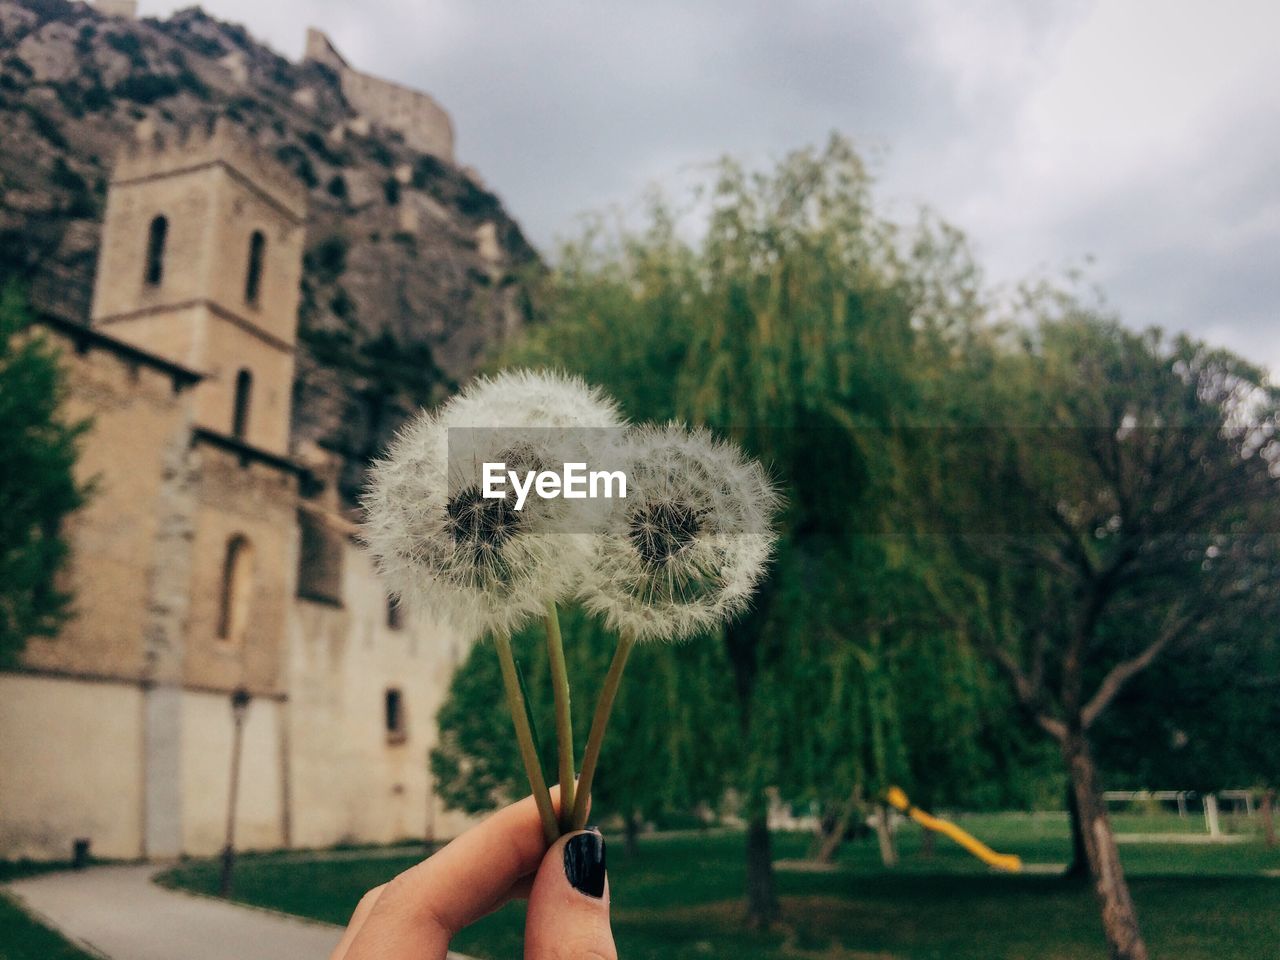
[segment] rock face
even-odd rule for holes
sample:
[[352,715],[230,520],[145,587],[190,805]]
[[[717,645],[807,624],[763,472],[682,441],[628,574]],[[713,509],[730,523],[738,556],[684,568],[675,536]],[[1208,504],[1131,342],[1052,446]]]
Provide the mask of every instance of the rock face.
[[106,187],[119,147],[131,137],[173,137],[222,117],[238,126],[305,184],[310,194],[292,425],[293,448],[314,443],[343,455],[340,489],[349,502],[358,492],[364,466],[416,406],[440,398],[526,320],[529,282],[539,269],[537,256],[496,197],[450,159],[452,128],[445,113],[417,118],[351,101],[352,75],[377,84],[348,68],[345,75],[316,57],[292,64],[252,39],[243,28],[214,19],[193,8],[164,21],[126,19],[63,0],[0,0],[0,278],[22,277],[40,309],[81,323],[88,320]]

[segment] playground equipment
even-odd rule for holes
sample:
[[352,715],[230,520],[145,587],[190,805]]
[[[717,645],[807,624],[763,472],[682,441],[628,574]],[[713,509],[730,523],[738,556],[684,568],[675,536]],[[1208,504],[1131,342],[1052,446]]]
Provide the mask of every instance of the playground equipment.
[[886,798],[891,806],[904,813],[925,829],[942,834],[955,842],[972,855],[993,868],[1008,872],[1021,872],[1023,863],[1017,855],[999,854],[953,823],[933,816],[912,805],[908,797],[903,790],[896,786],[889,789]]

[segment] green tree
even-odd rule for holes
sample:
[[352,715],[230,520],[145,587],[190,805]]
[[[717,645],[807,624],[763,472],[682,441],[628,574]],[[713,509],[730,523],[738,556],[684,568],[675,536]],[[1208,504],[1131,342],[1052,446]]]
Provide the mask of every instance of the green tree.
[[1156,331],[1135,334],[1059,295],[1038,295],[1029,302],[1043,318],[1016,346],[999,356],[981,409],[1001,422],[953,448],[951,502],[967,535],[957,538],[965,560],[951,567],[975,572],[955,582],[979,644],[1007,678],[1028,719],[1054,742],[1065,766],[1112,957],[1136,960],[1147,956],[1109,822],[1093,747],[1096,731],[1127,688],[1158,664],[1191,664],[1202,651],[1249,644],[1257,639],[1256,622],[1271,622],[1280,610],[1280,552],[1274,532],[1280,498],[1274,471],[1280,392],[1266,385],[1262,372],[1230,354],[1181,337],[1169,340]]
[[[796,152],[768,173],[751,173],[731,161],[723,162],[713,183],[693,200],[707,218],[704,231],[691,240],[669,204],[656,197],[640,230],[600,223],[563,251],[547,292],[547,316],[505,361],[568,367],[611,391],[635,420],[678,418],[731,436],[769,466],[788,499],[775,574],[761,586],[751,611],[724,629],[722,641],[737,706],[736,739],[742,744],[737,785],[746,797],[748,919],[766,925],[777,915],[765,791],[770,785],[833,810],[904,775],[908,765],[892,677],[896,649],[926,627],[899,615],[928,594],[908,538],[897,536],[916,523],[915,461],[928,451],[929,397],[936,357],[950,357],[982,315],[977,275],[959,234],[928,220],[906,231],[875,215],[868,173],[849,143],[834,137],[824,150]],[[945,721],[935,717],[926,724],[941,732]]]
[[1272,622],[1239,625],[1242,632],[1190,648],[1176,658],[1161,658],[1117,696],[1107,723],[1096,729],[1096,755],[1109,784],[1118,789],[1139,789],[1161,785],[1207,793],[1236,788],[1273,788],[1280,780],[1280,744],[1272,732],[1280,728],[1280,655]]
[[69,596],[58,587],[58,576],[67,558],[67,545],[61,528],[66,517],[81,505],[87,492],[73,477],[78,438],[87,426],[67,423],[58,411],[66,391],[55,354],[43,339],[31,331],[32,319],[18,286],[12,282],[0,289],[0,666],[14,664],[29,637],[53,637],[68,613]]

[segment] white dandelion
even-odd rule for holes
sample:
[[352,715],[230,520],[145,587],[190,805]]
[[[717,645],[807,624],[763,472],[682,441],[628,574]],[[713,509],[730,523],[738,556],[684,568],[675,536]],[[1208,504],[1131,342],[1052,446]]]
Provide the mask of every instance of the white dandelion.
[[628,498],[617,501],[599,538],[595,560],[579,595],[585,607],[603,618],[616,633],[635,641],[681,639],[719,625],[744,609],[766,568],[775,540],[771,523],[779,501],[760,463],[746,458],[735,445],[716,440],[703,428],[691,431],[675,424],[637,428],[629,435],[625,460],[628,483]]
[[616,403],[600,389],[589,385],[579,377],[554,371],[511,370],[475,380],[448,405],[448,427],[556,428],[615,428],[626,425]]
[[592,439],[623,424],[615,404],[600,392],[575,378],[519,371],[476,380],[434,414],[422,413],[399,433],[384,458],[373,465],[364,501],[365,517],[363,536],[391,592],[411,605],[445,619],[469,637],[492,633],[509,633],[576,588],[595,543],[586,531],[576,530],[563,501],[530,498],[524,510],[516,511],[512,498],[485,498],[483,464],[504,463],[515,471],[539,470],[589,456]]
[[[491,634],[500,657],[506,691],[524,761],[549,841],[559,833],[527,720],[510,647],[510,633],[534,616],[548,617],[549,639],[556,601],[576,590],[595,549],[594,534],[574,528],[563,500],[534,499],[518,510],[511,496],[486,497],[483,465],[497,462],[517,471],[538,471],[589,457],[592,444],[623,425],[615,404],[600,391],[573,377],[518,371],[476,380],[435,414],[423,413],[399,433],[384,459],[373,465],[365,501],[364,539],[391,592],[414,607],[428,610],[470,637]],[[556,703],[568,729],[568,698],[561,651]],[[571,751],[564,762],[572,768]]]
[[505,499],[484,499],[478,486],[451,489],[448,432],[441,415],[424,414],[407,426],[393,442],[385,459],[374,464],[364,501],[365,519],[362,535],[391,593],[412,607],[446,621],[470,639],[485,633],[510,633],[541,608],[553,586],[546,578],[554,554],[544,535],[532,529]]

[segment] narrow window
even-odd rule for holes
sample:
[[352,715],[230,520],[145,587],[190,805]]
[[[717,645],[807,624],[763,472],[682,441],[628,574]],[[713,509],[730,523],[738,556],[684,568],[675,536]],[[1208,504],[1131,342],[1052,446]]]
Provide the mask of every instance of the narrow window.
[[324,515],[311,509],[299,508],[297,514],[300,531],[300,544],[297,589],[297,597],[339,607],[343,605],[344,551],[347,544],[346,532],[326,522]]
[[266,238],[262,231],[254,231],[251,237],[249,249],[249,256],[245,287],[245,301],[252,306],[257,306],[259,302],[264,259],[266,244]]
[[159,286],[163,278],[165,253],[168,228],[168,221],[165,216],[161,215],[154,218],[150,224],[147,249],[145,280],[149,286]]
[[400,690],[395,688],[390,688],[385,691],[384,710],[384,718],[387,741],[391,743],[403,743],[407,738],[407,730],[405,713],[402,694]]
[[233,414],[232,433],[235,439],[243,441],[246,437],[252,390],[252,375],[250,371],[242,368],[236,376]]
[[387,597],[387,614],[386,621],[389,628],[393,630],[400,630],[403,626],[403,618],[402,607],[396,598],[392,597]]
[[228,542],[223,565],[217,637],[221,640],[238,643],[243,640],[249,619],[249,608],[253,571],[253,552],[250,542],[242,535],[235,535]]

